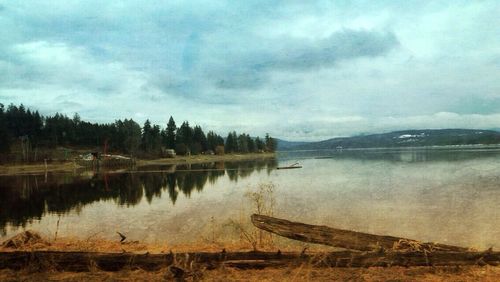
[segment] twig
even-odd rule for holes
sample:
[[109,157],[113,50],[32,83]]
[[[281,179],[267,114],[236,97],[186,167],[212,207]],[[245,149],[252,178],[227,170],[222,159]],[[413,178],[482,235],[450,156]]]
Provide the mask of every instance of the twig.
[[54,241],[58,240],[57,239],[58,234],[60,219],[60,215],[57,222],[56,230],[55,232]]
[[127,237],[121,233],[117,231],[116,233],[121,237],[120,243],[121,242],[125,241]]

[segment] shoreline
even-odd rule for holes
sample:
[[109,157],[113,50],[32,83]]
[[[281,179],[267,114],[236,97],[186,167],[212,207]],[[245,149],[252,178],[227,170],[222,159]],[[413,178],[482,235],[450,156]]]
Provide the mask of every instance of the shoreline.
[[142,160],[138,159],[136,162],[136,166],[139,167],[151,165],[161,165],[184,164],[196,164],[213,162],[226,161],[236,161],[253,160],[275,158],[277,153],[250,153],[248,154],[236,154],[214,155],[203,155],[181,156],[177,156],[174,158],[164,158],[148,160]]
[[[18,247],[10,248],[0,245],[0,257],[2,261],[0,271],[0,280],[12,281],[23,280],[93,281],[114,280],[162,281],[167,280],[178,281],[176,273],[187,273],[180,278],[188,278],[180,281],[192,281],[190,276],[196,274],[197,281],[277,281],[276,277],[281,277],[283,281],[293,280],[302,281],[335,281],[339,280],[376,281],[402,280],[407,281],[447,281],[451,280],[468,281],[495,281],[500,273],[500,267],[480,264],[456,265],[400,266],[401,262],[393,265],[373,265],[335,266],[314,262],[313,258],[318,258],[322,261],[329,262],[325,257],[335,255],[331,248],[319,251],[302,248],[287,250],[269,246],[256,251],[248,244],[242,244],[227,248],[216,243],[194,246],[194,248],[177,248],[165,244],[153,246],[136,241],[126,242],[101,240],[97,238],[84,240],[76,240],[68,238],[60,238],[47,241],[34,235],[18,242]],[[349,259],[330,260],[330,263],[353,262]],[[245,256],[246,260],[236,258]],[[230,257],[220,259],[222,255]],[[341,255],[344,251],[336,251]]]
[[[140,167],[151,165],[171,165],[194,164],[227,161],[239,161],[265,159],[275,158],[277,153],[250,153],[248,154],[236,154],[214,155],[203,155],[181,156],[177,156],[173,158],[164,158],[148,160],[138,159],[135,166]],[[34,164],[30,164],[0,165],[0,176],[18,175],[27,174],[41,174],[49,172],[72,172],[84,168],[78,165],[73,161],[64,161],[66,162],[54,163],[49,163],[46,167],[44,163]]]

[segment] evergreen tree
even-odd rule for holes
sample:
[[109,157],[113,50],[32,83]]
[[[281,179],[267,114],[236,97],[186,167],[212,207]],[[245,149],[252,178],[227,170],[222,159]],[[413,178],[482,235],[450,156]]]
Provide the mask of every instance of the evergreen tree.
[[131,119],[129,120],[125,119],[122,124],[121,132],[124,137],[123,144],[123,148],[125,152],[132,155],[136,154],[139,147],[141,143],[141,126]]
[[274,138],[270,137],[268,133],[267,132],[265,138],[265,142],[266,150],[269,152],[274,152],[276,149],[276,140]]
[[207,138],[207,148],[210,150],[215,151],[215,147],[217,146],[216,142],[217,143],[216,135],[213,131],[209,131],[206,136]]
[[225,152],[230,153],[239,152],[238,143],[238,137],[235,131],[229,133],[226,139],[225,150]]
[[170,118],[167,124],[167,126],[165,136],[165,145],[168,147],[166,148],[174,149],[176,144],[176,133],[177,127],[175,122],[171,115]]
[[225,152],[228,153],[234,152],[233,144],[233,140],[231,139],[233,138],[231,133],[230,132],[226,138],[225,147]]
[[215,150],[217,147],[218,146],[224,146],[224,140],[221,136],[217,134],[212,131],[209,131],[207,135],[207,148],[215,152]]
[[144,152],[151,152],[152,150],[152,128],[149,119],[147,119],[142,129],[141,143],[141,147]]
[[177,153],[182,154],[186,154],[191,151],[191,149],[193,142],[193,129],[190,127],[189,122],[186,121],[178,128],[176,136],[176,149]]
[[216,147],[219,146],[224,146],[224,140],[222,136],[218,135],[216,135]]
[[239,146],[238,145],[238,139],[237,134],[234,130],[231,134],[232,136],[232,143],[233,141],[232,147],[234,148],[234,152],[239,152],[240,150]]
[[196,127],[195,125],[193,132],[193,136],[192,153],[195,154],[206,151],[207,149],[207,138],[201,127],[197,125]]
[[247,140],[248,152],[252,153],[256,152],[256,146],[253,138],[251,138],[248,134],[247,136]]
[[160,152],[161,147],[162,143],[161,130],[159,125],[155,125],[152,127],[151,134],[151,152],[158,153]]
[[42,138],[43,126],[43,118],[39,113],[38,111],[35,111],[33,117],[32,125],[33,139],[35,144]]
[[243,153],[247,153],[249,152],[248,145],[248,140],[247,135],[243,134],[242,134],[238,136],[238,152]]
[[257,151],[261,151],[265,150],[265,145],[263,141],[258,137],[255,140],[255,144]]
[[7,124],[6,117],[4,110],[4,105],[0,103],[0,153],[6,153],[10,151],[10,139],[9,137]]

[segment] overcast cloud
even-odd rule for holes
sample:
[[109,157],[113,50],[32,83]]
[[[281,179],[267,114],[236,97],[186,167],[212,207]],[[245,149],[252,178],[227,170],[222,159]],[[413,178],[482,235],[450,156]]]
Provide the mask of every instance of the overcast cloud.
[[225,135],[228,130],[246,131],[253,135],[269,134],[289,140],[319,140],[333,137],[414,128],[500,128],[500,3],[496,1],[204,1],[0,1],[0,104],[21,103],[47,114],[58,112],[72,116],[77,111],[83,119],[107,123],[122,118],[132,118],[141,123],[147,118],[164,126],[171,114],[177,121],[188,120]]

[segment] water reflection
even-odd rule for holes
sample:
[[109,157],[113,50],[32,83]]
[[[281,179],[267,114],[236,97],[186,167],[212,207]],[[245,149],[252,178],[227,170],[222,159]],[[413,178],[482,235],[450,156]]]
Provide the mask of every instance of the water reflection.
[[114,201],[117,205],[132,206],[137,205],[144,198],[150,203],[155,197],[159,198],[166,193],[174,205],[180,193],[188,197],[195,191],[201,192],[207,183],[214,184],[218,178],[227,175],[230,180],[234,182],[247,177],[256,171],[267,170],[268,173],[277,166],[276,160],[272,159],[247,162],[223,162],[187,165],[150,166],[123,173],[99,173],[87,172],[75,175],[65,174],[0,176],[0,234],[5,236],[7,225],[18,226],[25,226],[35,220],[39,220],[47,213],[67,213],[73,210],[81,210],[84,206],[97,201]]
[[455,147],[401,148],[371,149],[335,150],[296,151],[286,151],[280,152],[280,158],[285,159],[306,159],[310,158],[325,159],[331,158],[336,159],[371,160],[381,160],[395,162],[418,162],[441,161],[449,162],[452,161],[463,161],[475,159],[490,158],[498,158],[500,155],[500,148],[497,146],[473,146],[475,147],[453,148]]

